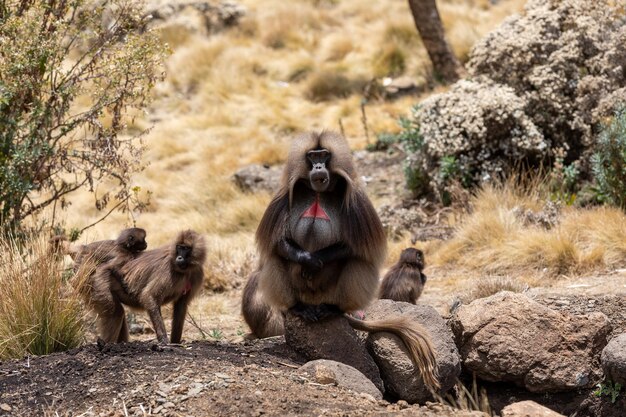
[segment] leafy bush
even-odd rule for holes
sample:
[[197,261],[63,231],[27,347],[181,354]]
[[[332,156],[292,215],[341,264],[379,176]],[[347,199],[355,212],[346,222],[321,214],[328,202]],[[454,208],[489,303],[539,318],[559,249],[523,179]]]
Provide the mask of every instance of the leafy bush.
[[602,198],[626,210],[626,107],[620,111],[616,113],[611,123],[604,127],[598,138],[597,149],[596,153],[592,156],[592,166],[599,193]]
[[0,241],[0,305],[0,359],[11,358],[22,358],[25,354],[40,355],[69,349],[77,346],[84,340],[83,313],[78,295],[68,285],[60,256],[44,239],[40,238],[19,243],[13,239],[3,237]]
[[626,66],[626,22],[613,2],[606,0],[595,2],[583,0],[528,0],[524,14],[512,17],[474,46],[467,66],[470,77],[453,85],[449,91],[430,96],[411,113],[412,130],[420,130],[420,145],[407,155],[409,186],[417,184],[416,194],[421,195],[435,192],[442,197],[452,177],[467,187],[514,173],[522,167],[535,171],[543,166],[558,168],[556,193],[572,201],[581,179],[589,178],[591,171],[590,159],[595,147],[594,131],[605,117],[626,100],[626,72],[617,69]]
[[[0,229],[17,230],[24,220],[50,206],[61,208],[67,206],[66,195],[80,188],[86,188],[94,193],[97,209],[104,209],[110,201],[127,202],[122,208],[130,208],[133,193],[130,184],[130,175],[141,168],[140,159],[141,145],[134,137],[120,137],[126,126],[128,112],[143,108],[149,98],[149,92],[160,76],[160,67],[164,51],[156,36],[150,32],[140,33],[136,29],[141,22],[140,7],[130,0],[115,0],[101,3],[107,7],[80,0],[69,2],[53,2],[37,0],[27,2],[11,0],[0,4]],[[111,190],[99,196],[95,191],[96,185],[106,180]]]

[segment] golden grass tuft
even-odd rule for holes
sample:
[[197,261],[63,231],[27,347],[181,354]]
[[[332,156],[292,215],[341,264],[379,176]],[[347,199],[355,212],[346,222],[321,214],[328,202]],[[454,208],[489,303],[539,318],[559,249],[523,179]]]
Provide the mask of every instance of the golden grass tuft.
[[378,51],[375,55],[373,66],[374,75],[377,77],[385,77],[389,76],[392,77],[400,75],[405,72],[407,65],[407,55],[403,48],[402,48],[396,44],[391,43],[383,46],[382,50]]
[[507,291],[519,293],[523,292],[529,288],[529,285],[516,278],[508,276],[488,276],[475,279],[473,279],[468,289],[461,296],[461,300],[464,304],[468,304],[477,299],[488,297],[493,295],[501,291]]
[[0,359],[13,358],[20,358],[27,354],[40,355],[66,350],[77,346],[84,340],[83,311],[78,296],[68,285],[61,257],[52,250],[45,238],[39,237],[31,240],[19,241],[12,239],[0,239],[0,263],[3,267],[0,271],[0,301]]
[[186,94],[196,92],[203,81],[207,79],[211,73],[215,63],[229,46],[228,41],[222,36],[217,35],[206,40],[202,40],[195,43],[193,48],[188,48],[182,49],[173,54],[168,63],[167,67],[171,84],[178,90]]
[[215,292],[223,292],[241,286],[256,266],[256,255],[251,235],[236,234],[226,238],[215,235],[210,236],[207,240],[207,249],[208,253],[205,271],[205,288],[210,291]]
[[354,44],[347,34],[343,33],[340,34],[332,35],[325,39],[321,47],[321,53],[325,61],[342,61],[354,48]]
[[307,35],[318,30],[321,26],[319,15],[313,6],[304,4],[299,7],[285,6],[273,8],[267,8],[264,14],[259,17],[259,30],[262,43],[269,48],[278,49],[286,48],[293,49],[300,47],[312,47],[317,45],[317,37]]
[[366,81],[362,79],[351,79],[342,72],[338,70],[321,70],[311,74],[306,87],[305,96],[310,100],[316,102],[328,101],[337,98],[344,98],[349,96],[356,92],[361,91],[365,85]]
[[405,47],[416,47],[422,43],[414,24],[412,20],[411,21],[403,22],[394,21],[387,24],[384,32],[383,39],[387,42],[401,45]]
[[541,185],[535,182],[530,189],[515,185],[510,182],[504,185],[488,185],[478,192],[471,202],[471,213],[462,220],[453,238],[439,246],[433,253],[433,263],[439,266],[453,265],[490,274],[497,274],[530,271],[541,272],[553,276],[582,273],[600,269],[613,269],[626,266],[626,214],[617,209],[608,207],[588,208],[564,207],[555,226],[550,229],[526,222],[519,213],[519,209],[540,211],[547,199],[541,192]]

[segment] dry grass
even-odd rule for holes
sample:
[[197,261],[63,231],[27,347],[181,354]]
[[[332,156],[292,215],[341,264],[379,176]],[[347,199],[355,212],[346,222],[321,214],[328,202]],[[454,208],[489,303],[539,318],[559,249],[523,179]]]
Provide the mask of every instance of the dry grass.
[[477,299],[488,297],[502,291],[507,291],[519,293],[523,292],[529,288],[529,286],[518,279],[508,276],[488,276],[473,280],[464,294],[459,297],[464,304],[468,304]]
[[547,200],[540,192],[541,186],[534,184],[529,191],[510,182],[504,185],[484,187],[471,201],[472,211],[461,222],[454,237],[434,250],[431,257],[432,264],[440,266],[452,266],[481,271],[487,274],[499,274],[533,272],[540,272],[550,276],[577,274],[591,271],[611,270],[626,265],[626,214],[615,208],[605,207],[587,208],[564,207],[555,226],[549,230],[539,225],[529,224],[519,214],[519,209],[540,211]]
[[51,250],[46,240],[41,238],[26,241],[28,246],[22,248],[13,240],[0,240],[0,263],[3,267],[0,271],[0,305],[0,359],[11,358],[20,358],[27,354],[40,355],[66,350],[79,345],[84,340],[83,313],[77,294],[68,286],[62,262]]
[[[340,120],[353,150],[361,148],[366,144],[360,109],[363,84],[378,75],[401,72],[425,84],[432,80],[429,61],[417,34],[406,1],[377,2],[317,0],[297,0],[288,4],[278,0],[240,0],[249,11],[238,27],[207,37],[191,31],[163,30],[160,36],[172,46],[165,81],[158,85],[154,104],[147,114],[134,120],[138,128],[154,126],[145,138],[147,170],[133,178],[136,185],[152,192],[151,205],[145,213],[114,214],[81,237],[81,242],[115,237],[119,230],[134,223],[148,231],[149,248],[169,241],[179,229],[190,227],[206,235],[210,244],[207,271],[209,288],[226,289],[236,285],[251,268],[254,251],[251,236],[271,196],[243,194],[232,185],[229,177],[239,168],[250,163],[279,163],[285,159],[290,138],[297,132],[308,129],[338,129]],[[467,49],[468,38],[476,39],[495,27],[505,16],[518,10],[523,1],[504,0],[493,6],[483,0],[443,0],[438,3],[455,51]],[[416,101],[415,97],[405,97],[392,102],[370,101],[367,107],[370,135],[383,131],[397,131],[397,117],[406,114]],[[71,206],[65,213],[67,226],[81,228],[100,218],[89,195],[71,196]],[[391,51],[385,61],[380,59],[384,51]],[[347,88],[332,77],[348,81]],[[102,183],[98,188],[100,194],[107,190]],[[397,51],[403,53],[403,60],[396,59]]]

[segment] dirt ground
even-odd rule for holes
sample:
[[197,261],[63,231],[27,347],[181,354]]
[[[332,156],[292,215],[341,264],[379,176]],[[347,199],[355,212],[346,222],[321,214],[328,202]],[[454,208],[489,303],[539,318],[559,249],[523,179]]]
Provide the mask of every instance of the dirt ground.
[[306,361],[286,348],[282,336],[261,341],[251,341],[239,344],[199,341],[179,346],[160,347],[150,342],[133,342],[126,344],[100,346],[91,344],[68,352],[0,364],[0,415],[23,416],[44,415],[57,416],[141,416],[146,415],[179,416],[198,416],[239,415],[243,416],[286,415],[362,416],[371,415],[469,416],[469,413],[455,412],[448,408],[437,404],[422,407],[403,404],[392,404],[334,386],[313,383],[297,371],[297,367]]

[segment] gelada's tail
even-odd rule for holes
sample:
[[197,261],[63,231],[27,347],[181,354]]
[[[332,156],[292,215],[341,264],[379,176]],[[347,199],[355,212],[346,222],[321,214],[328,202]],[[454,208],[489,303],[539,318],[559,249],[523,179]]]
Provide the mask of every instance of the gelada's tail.
[[385,332],[389,332],[399,337],[408,349],[413,362],[420,372],[424,382],[433,392],[437,392],[440,386],[438,379],[437,363],[434,349],[427,330],[417,323],[405,317],[395,317],[383,320],[371,321],[367,321],[359,320],[345,313],[345,317],[353,328],[370,333]]

